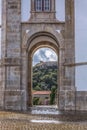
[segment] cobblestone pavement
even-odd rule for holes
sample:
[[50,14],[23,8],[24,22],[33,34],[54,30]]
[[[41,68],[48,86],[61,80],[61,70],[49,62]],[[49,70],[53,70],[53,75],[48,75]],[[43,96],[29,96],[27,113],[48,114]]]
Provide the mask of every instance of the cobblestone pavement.
[[70,121],[71,122],[67,121],[59,121],[59,119],[52,116],[35,115],[34,115],[27,113],[21,113],[11,112],[7,112],[1,111],[0,114],[0,130],[87,130],[87,122],[85,121],[78,121],[76,122]]

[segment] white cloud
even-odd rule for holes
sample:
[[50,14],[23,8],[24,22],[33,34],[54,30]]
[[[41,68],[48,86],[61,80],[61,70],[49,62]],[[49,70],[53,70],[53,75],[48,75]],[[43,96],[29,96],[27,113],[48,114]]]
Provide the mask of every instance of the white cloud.
[[40,62],[41,61],[45,61],[43,62],[48,61],[57,61],[57,55],[56,54],[52,49],[48,48],[40,48],[42,49],[38,49],[34,54],[33,59],[33,65],[34,65]]
[[53,50],[49,49],[45,51],[45,53],[46,57],[50,60],[48,61],[57,61],[57,56],[55,52]]
[[49,50],[46,50],[45,53],[46,56],[49,57],[51,57],[49,56],[53,53]]

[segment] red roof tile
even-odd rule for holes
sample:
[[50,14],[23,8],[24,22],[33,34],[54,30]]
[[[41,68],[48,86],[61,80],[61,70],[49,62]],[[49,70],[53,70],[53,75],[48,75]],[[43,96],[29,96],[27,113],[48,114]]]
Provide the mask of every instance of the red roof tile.
[[32,94],[35,95],[48,95],[52,92],[50,91],[33,91]]

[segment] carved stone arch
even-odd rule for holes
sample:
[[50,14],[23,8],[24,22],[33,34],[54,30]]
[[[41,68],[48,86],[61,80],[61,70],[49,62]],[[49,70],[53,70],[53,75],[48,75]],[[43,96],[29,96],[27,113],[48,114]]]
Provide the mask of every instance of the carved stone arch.
[[[28,92],[27,96],[28,94],[27,101],[28,104],[26,105],[30,107],[31,105],[32,107],[32,58],[35,51],[40,48],[47,47],[52,49],[52,51],[53,49],[59,58],[59,52],[60,48],[59,50],[60,47],[58,43],[56,36],[55,38],[52,34],[48,34],[43,32],[42,33],[38,33],[34,35],[28,40],[27,45],[27,59],[28,63],[27,68],[27,88]],[[59,60],[58,63],[59,65]]]
[[38,42],[38,43],[30,47],[28,51],[29,52],[31,53],[31,57],[38,49],[43,48],[49,48],[53,50],[58,56],[59,52],[59,47],[57,46],[53,43],[49,41],[41,41],[43,42]]
[[49,36],[56,40],[61,48],[62,48],[63,45],[64,47],[64,39],[62,34],[60,30],[60,32],[56,31],[56,28],[55,30],[51,28],[49,29],[42,28],[44,29],[39,28],[38,31],[36,28],[33,32],[33,30],[29,30],[29,32],[24,31],[26,32],[25,33],[23,37],[23,45],[28,46],[25,44],[27,44],[31,41],[33,41],[31,40],[38,36],[42,35]]
[[[59,43],[57,39],[54,35],[50,33],[46,33],[46,32],[39,32],[34,34],[34,35],[33,35],[29,38],[26,47],[29,50],[31,49],[32,46],[36,45],[36,43],[45,42],[45,44],[44,45],[46,45],[46,42],[50,42],[50,44],[52,43],[52,44],[55,44],[55,46],[59,48]],[[32,42],[33,41],[33,42]],[[51,45],[50,45],[51,46]]]
[[[28,95],[27,92],[28,92],[27,88],[28,84],[27,82],[31,83],[31,77],[30,75],[28,82],[27,79],[28,70],[32,71],[28,69],[28,63],[31,67],[31,57],[34,51],[38,48],[37,46],[42,47],[41,43],[46,46],[53,47],[55,51],[56,50],[58,51],[59,57],[59,77],[60,77],[59,81],[60,85],[59,102],[59,109],[62,110],[77,110],[75,109],[81,110],[77,106],[75,96],[76,92],[75,81],[75,68],[73,67],[68,67],[67,65],[76,63],[75,62],[75,37],[74,32],[75,34],[74,23],[75,18],[74,15],[74,0],[65,0],[65,22],[59,21],[56,18],[55,13],[55,0],[51,0],[52,4],[52,11],[48,12],[34,12],[33,7],[33,5],[31,9],[31,15],[29,20],[27,21],[21,21],[21,0],[17,0],[13,1],[9,0],[3,0],[2,5],[2,23],[2,28],[1,57],[1,81],[0,98],[1,96],[0,103],[0,108],[4,109],[17,110],[26,110],[27,108]],[[45,36],[41,36],[41,32],[46,34]],[[34,2],[34,0],[30,1]],[[48,39],[44,38],[48,37]],[[14,75],[13,77],[12,79],[12,75]],[[41,41],[42,38],[42,43]],[[37,42],[34,41],[36,40]],[[36,43],[36,47],[35,46]]]

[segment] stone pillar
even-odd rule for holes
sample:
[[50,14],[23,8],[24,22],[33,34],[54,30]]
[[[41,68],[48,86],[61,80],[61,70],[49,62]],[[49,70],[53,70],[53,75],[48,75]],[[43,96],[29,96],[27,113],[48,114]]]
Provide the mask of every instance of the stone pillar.
[[50,0],[51,4],[51,11],[55,12],[55,0]]
[[3,8],[2,9],[2,37],[1,50],[2,48],[1,56],[2,74],[3,75],[2,80],[2,88],[1,86],[3,93],[3,108],[6,109],[16,110],[20,110],[22,109],[21,105],[22,103],[22,99],[23,91],[21,89],[21,0],[3,0],[2,3]]
[[[75,63],[75,35],[74,37],[75,33],[74,28],[75,27],[74,22],[75,15],[74,17],[75,13],[74,15],[74,0],[65,0],[65,63],[66,65],[69,64]],[[65,69],[65,77],[69,79],[67,80],[70,80],[70,85],[75,87],[75,68],[73,67],[69,68],[71,67],[66,66]]]
[[0,103],[0,108],[3,109],[4,109],[4,92],[6,84],[5,79],[6,76],[5,75],[6,72],[5,65],[1,65],[4,63],[2,63],[4,58],[6,57],[6,10],[7,12],[6,7],[6,0],[3,0],[2,3],[2,8],[3,6],[2,11],[2,15],[3,13],[2,18],[2,24],[1,35],[2,33],[1,38],[1,54],[0,67],[1,71],[0,72],[1,77],[0,75],[1,79],[0,84],[0,100],[1,98]]
[[35,4],[35,0],[31,0],[31,12],[35,11],[35,7],[34,9]]
[[61,88],[60,91],[59,97],[60,99],[60,103],[59,105],[60,109],[67,110],[75,110],[75,90],[76,92],[75,83],[75,67],[69,67],[68,65],[74,63],[75,63],[75,41],[74,32],[75,34],[74,29],[75,25],[74,24],[74,0],[65,0],[65,44],[64,42],[65,46],[64,63],[63,65],[67,65],[62,68],[64,69],[63,72],[64,72],[62,82],[63,82],[62,86],[59,87]]
[[56,19],[56,17],[55,12],[56,14],[55,5],[55,0],[50,0],[51,4],[50,3],[51,7],[51,16],[53,12],[53,18]]
[[27,93],[28,96],[27,101],[27,105],[28,107],[32,107],[33,104],[32,99],[32,58],[30,52],[28,55],[28,77],[27,82],[28,80]]

